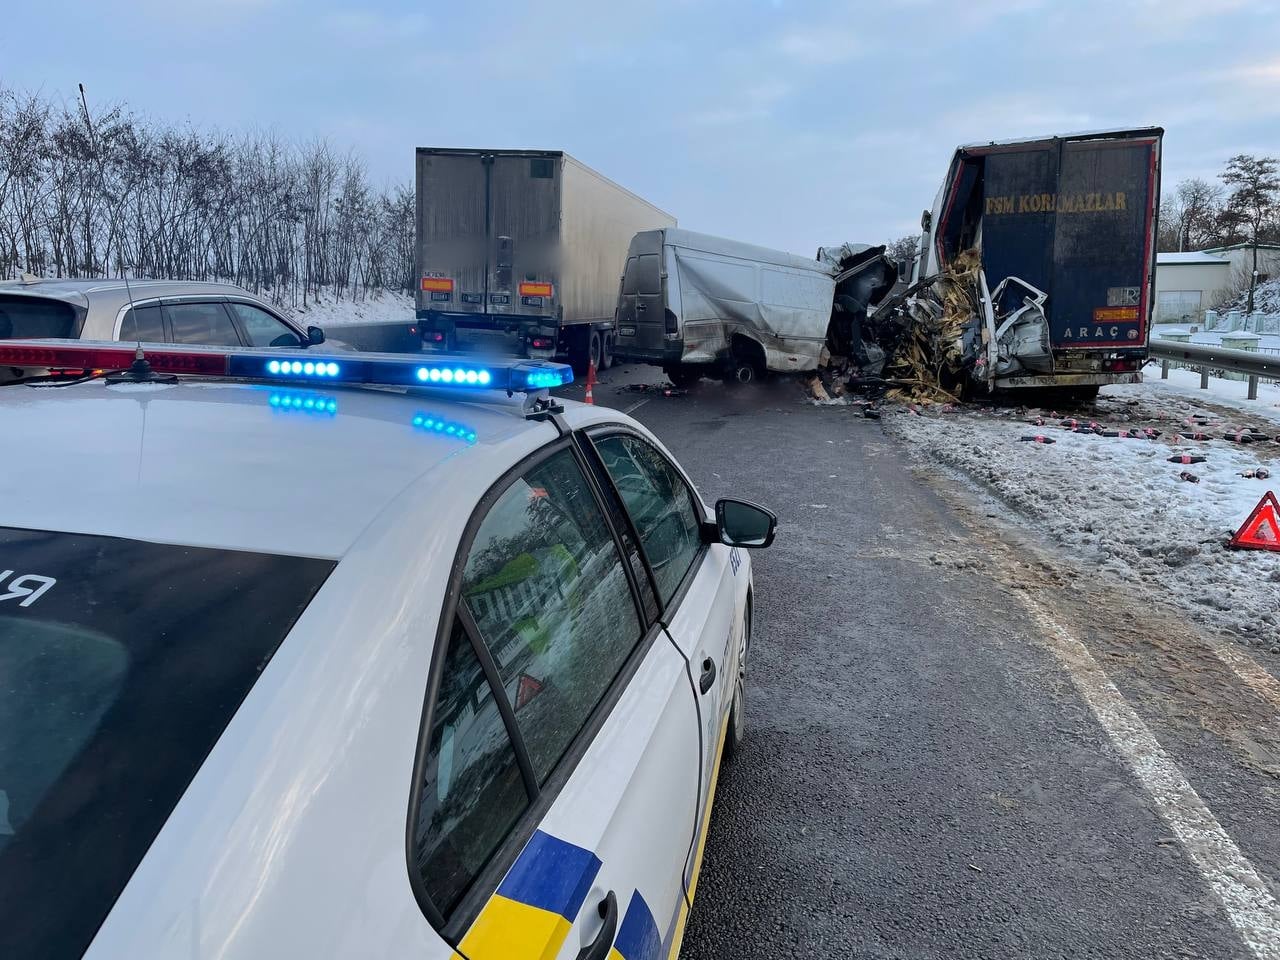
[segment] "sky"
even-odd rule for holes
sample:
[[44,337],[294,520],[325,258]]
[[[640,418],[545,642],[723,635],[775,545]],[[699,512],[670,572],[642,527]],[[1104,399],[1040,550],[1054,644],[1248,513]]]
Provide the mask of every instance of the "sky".
[[318,137],[363,156],[378,183],[411,182],[414,146],[560,148],[678,217],[681,226],[812,256],[820,244],[885,241],[917,231],[921,210],[931,206],[956,144],[1149,123],[1165,127],[1163,178],[1166,190],[1187,176],[1215,177],[1228,157],[1239,153],[1280,154],[1280,0],[902,0],[877,4],[840,0],[643,0],[542,0],[538,3],[293,0],[44,0],[8,6],[0,33],[0,86],[71,101],[83,82],[95,108],[120,102],[156,118],[230,131],[269,130],[306,142]]

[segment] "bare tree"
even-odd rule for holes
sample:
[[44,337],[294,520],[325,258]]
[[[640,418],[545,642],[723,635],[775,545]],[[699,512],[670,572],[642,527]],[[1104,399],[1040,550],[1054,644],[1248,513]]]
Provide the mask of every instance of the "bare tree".
[[1246,314],[1252,314],[1258,275],[1258,250],[1264,227],[1280,215],[1280,175],[1277,171],[1280,161],[1273,157],[1257,157],[1241,154],[1230,159],[1221,178],[1231,190],[1225,208],[1233,222],[1242,226],[1246,231],[1252,251],[1252,262],[1246,308]]
[[901,237],[886,244],[886,256],[895,261],[913,263],[917,256],[921,237],[917,234]]
[[306,305],[324,289],[337,298],[361,298],[383,287],[412,291],[414,210],[413,193],[406,185],[375,189],[359,156],[340,157],[322,140],[301,147],[267,133],[233,135],[156,122],[118,106],[95,110],[83,95],[70,107],[0,89],[0,278],[24,272],[63,276],[131,275],[233,281],[288,305]]
[[1202,249],[1216,242],[1222,205],[1222,188],[1201,178],[1191,178],[1179,182],[1172,196],[1161,202],[1159,249],[1163,251],[1181,251]]

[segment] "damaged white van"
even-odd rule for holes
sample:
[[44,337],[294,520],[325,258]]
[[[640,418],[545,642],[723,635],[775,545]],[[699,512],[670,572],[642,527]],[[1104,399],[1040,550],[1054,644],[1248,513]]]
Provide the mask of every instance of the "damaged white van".
[[638,232],[631,242],[621,282],[617,311],[617,357],[661,366],[676,386],[690,385],[704,375],[748,383],[769,372],[814,371],[828,336],[836,281],[827,264],[792,254],[675,228]]

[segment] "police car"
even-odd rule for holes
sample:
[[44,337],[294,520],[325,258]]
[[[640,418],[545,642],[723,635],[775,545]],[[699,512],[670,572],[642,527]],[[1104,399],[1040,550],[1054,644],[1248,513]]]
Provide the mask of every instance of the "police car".
[[751,549],[773,541],[773,514],[746,502],[723,499],[708,511],[679,465],[645,428],[616,411],[552,400],[547,389],[572,380],[569,367],[543,362],[353,354],[61,341],[0,342],[0,366],[39,372],[0,389],[0,688],[0,957],[170,958],[361,957],[649,959],[676,956],[695,892],[719,765],[743,737],[743,682],[753,630]]

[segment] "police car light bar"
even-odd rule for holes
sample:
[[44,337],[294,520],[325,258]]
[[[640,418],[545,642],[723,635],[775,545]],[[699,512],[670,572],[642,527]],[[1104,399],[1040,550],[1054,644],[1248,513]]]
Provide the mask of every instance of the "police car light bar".
[[[141,348],[155,373],[224,377],[275,382],[392,385],[471,391],[538,392],[573,382],[573,373],[569,365],[537,360],[503,359],[482,360],[476,357],[435,355],[418,359],[411,355],[368,353],[323,353],[313,350],[252,349],[143,343]],[[117,342],[49,340],[0,340],[0,366],[88,370],[125,370],[134,362],[137,346]]]

